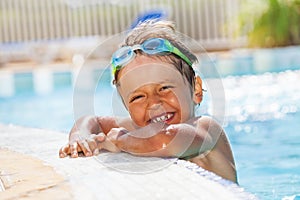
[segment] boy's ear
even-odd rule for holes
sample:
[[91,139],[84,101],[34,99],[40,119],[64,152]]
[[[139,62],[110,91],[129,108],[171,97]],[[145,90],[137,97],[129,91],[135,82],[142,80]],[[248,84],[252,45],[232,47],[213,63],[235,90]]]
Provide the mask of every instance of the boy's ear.
[[196,76],[195,79],[195,83],[194,90],[193,99],[196,104],[200,104],[202,102],[203,94],[202,85],[202,81],[200,77],[198,76]]

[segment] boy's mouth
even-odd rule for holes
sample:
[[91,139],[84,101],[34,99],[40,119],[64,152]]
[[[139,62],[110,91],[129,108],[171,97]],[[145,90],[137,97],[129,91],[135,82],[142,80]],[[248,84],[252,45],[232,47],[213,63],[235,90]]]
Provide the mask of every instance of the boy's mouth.
[[155,123],[162,122],[167,123],[171,121],[174,116],[174,113],[164,113],[164,114],[157,116],[149,120],[153,123]]

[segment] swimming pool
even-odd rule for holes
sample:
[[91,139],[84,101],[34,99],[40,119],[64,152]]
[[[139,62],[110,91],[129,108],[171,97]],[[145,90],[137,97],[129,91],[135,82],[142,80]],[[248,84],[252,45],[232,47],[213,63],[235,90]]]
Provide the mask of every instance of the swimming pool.
[[[300,127],[299,123],[300,115],[300,88],[297,83],[300,78],[300,67],[295,67],[291,70],[283,68],[267,69],[256,72],[247,65],[247,72],[243,73],[239,70],[234,69],[225,71],[222,80],[226,97],[226,115],[224,126],[231,142],[236,161],[239,182],[246,190],[255,194],[261,199],[271,200],[278,199],[297,199],[292,196],[300,194],[300,135],[298,131]],[[0,98],[0,123],[12,124],[63,131],[68,132],[74,122],[73,107],[72,72],[58,72],[53,75],[53,89],[45,94],[38,94],[34,91],[33,74],[23,72],[14,74],[14,82],[17,92],[12,96]],[[101,87],[97,88],[95,95],[95,113],[99,115],[110,115],[112,111],[110,101],[102,97],[113,96],[113,91],[109,82],[110,72],[105,70]],[[198,111],[202,114],[210,114],[209,97],[205,97],[204,101]],[[97,77],[104,72],[100,70],[92,74],[93,78],[97,82]],[[221,65],[229,65],[230,60],[222,61]]]

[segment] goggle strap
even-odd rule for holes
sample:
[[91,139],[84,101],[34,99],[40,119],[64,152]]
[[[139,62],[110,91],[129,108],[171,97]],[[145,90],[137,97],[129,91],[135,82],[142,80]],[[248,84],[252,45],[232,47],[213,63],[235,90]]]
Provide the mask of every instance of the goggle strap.
[[174,46],[173,53],[175,54],[184,60],[188,65],[192,67],[192,63],[191,62],[179,49]]

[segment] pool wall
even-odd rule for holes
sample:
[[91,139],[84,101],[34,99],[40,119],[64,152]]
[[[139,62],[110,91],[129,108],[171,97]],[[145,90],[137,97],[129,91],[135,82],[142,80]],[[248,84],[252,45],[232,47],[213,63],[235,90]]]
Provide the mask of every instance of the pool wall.
[[[16,95],[20,95],[33,93],[39,95],[45,95],[50,93],[58,89],[63,88],[69,88],[73,86],[76,82],[76,78],[79,72],[81,76],[85,76],[86,83],[88,83],[88,80],[95,82],[99,80],[100,76],[105,79],[109,84],[110,75],[109,71],[102,62],[92,62],[88,64],[88,70],[84,70],[83,74],[80,67],[74,67],[70,64],[56,64],[24,69],[8,68],[0,69],[0,98],[5,98],[12,97]],[[89,87],[89,83],[82,86],[85,87]]]

